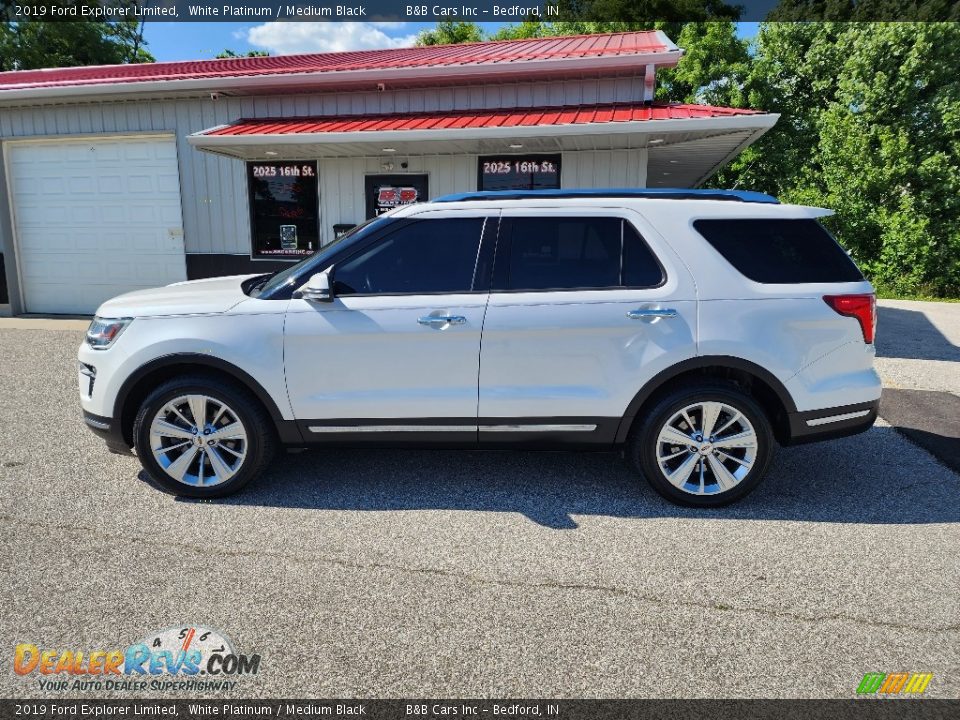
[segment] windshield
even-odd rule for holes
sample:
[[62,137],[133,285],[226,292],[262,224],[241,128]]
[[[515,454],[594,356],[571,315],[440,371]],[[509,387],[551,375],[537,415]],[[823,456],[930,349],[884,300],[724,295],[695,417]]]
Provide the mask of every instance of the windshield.
[[[322,266],[322,258],[329,255],[333,249],[340,247],[344,242],[356,238],[364,230],[385,219],[385,216],[381,216],[369,219],[351,229],[344,234],[325,245],[312,255],[282,271],[277,272],[265,278],[253,286],[250,290],[250,296],[257,297],[264,295],[269,295],[292,280],[300,276],[307,266],[316,263]],[[323,268],[318,267],[318,271]]]

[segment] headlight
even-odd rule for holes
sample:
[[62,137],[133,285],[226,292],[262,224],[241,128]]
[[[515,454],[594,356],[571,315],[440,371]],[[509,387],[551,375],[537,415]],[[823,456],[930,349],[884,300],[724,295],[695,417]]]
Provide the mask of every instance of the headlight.
[[127,326],[132,322],[133,318],[105,318],[95,317],[91,323],[86,334],[86,341],[89,346],[94,349],[103,350],[109,348],[116,340]]

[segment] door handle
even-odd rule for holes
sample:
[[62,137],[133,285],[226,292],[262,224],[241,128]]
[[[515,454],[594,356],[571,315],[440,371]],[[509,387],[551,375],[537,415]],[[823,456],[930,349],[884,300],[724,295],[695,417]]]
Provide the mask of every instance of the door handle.
[[652,308],[639,309],[631,310],[626,313],[627,317],[631,319],[638,319],[648,321],[653,321],[660,318],[669,318],[676,317],[678,313],[675,309],[669,308],[662,309]]
[[426,326],[435,327],[444,326],[450,324],[466,324],[466,317],[458,315],[429,315],[418,318],[418,324]]

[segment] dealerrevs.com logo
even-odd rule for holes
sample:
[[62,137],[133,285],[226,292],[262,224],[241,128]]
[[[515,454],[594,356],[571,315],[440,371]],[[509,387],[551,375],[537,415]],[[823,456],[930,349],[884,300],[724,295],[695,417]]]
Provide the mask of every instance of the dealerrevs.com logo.
[[260,668],[261,655],[238,653],[229,639],[218,631],[198,626],[179,626],[153,633],[123,649],[109,649],[43,648],[33,643],[21,643],[15,647],[13,669],[17,675],[38,678],[39,689],[57,691],[152,690],[233,690],[238,684],[237,677],[256,675]]

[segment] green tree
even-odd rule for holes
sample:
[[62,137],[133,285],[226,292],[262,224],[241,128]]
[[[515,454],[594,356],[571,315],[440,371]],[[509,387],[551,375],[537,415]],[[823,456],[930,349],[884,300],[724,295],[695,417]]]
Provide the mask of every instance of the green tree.
[[467,22],[446,21],[438,22],[434,29],[421,31],[418,35],[416,42],[417,46],[426,46],[480,42],[486,39],[483,30],[475,23]]
[[94,21],[76,22],[58,22],[30,21],[0,23],[0,71],[91,65],[154,62],[153,56],[146,50],[142,23],[133,21],[105,22]]
[[246,57],[269,57],[270,55],[268,51],[256,50],[252,50],[242,54],[236,52],[230,49],[225,49],[215,56],[218,59],[228,59]]
[[772,192],[787,201],[823,206],[837,211],[826,222],[882,291],[897,294],[960,296],[960,83],[956,71],[956,58],[960,56],[960,26],[948,23],[820,23],[812,24],[772,23],[761,26],[753,62],[743,90],[749,105],[782,114],[777,126],[710,181],[717,186],[735,185]]
[[685,51],[677,67],[659,70],[657,94],[658,100],[739,107],[748,107],[750,103],[745,87],[749,77],[752,62],[749,43],[738,38],[735,23],[728,22],[692,22],[684,24],[677,34],[671,37]]
[[109,33],[115,43],[121,48],[122,63],[147,63],[154,62],[155,58],[146,50],[146,41],[144,36],[145,22],[132,20],[126,20],[108,23]]

